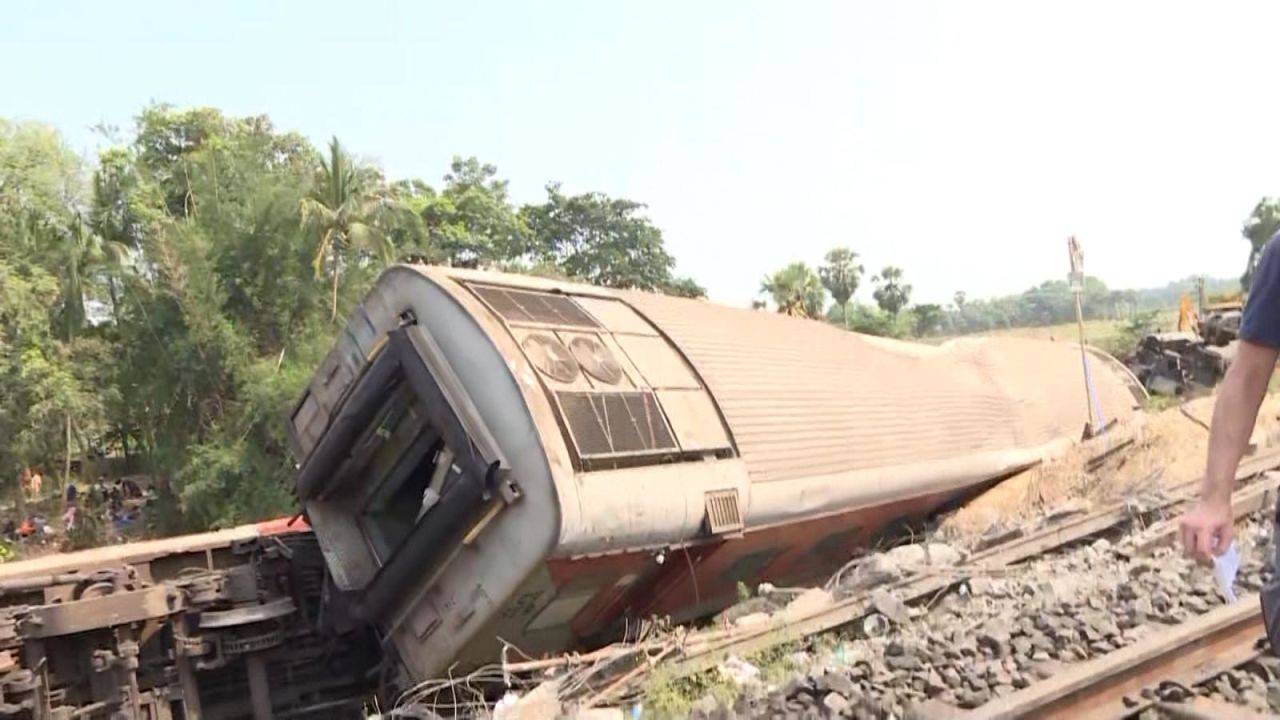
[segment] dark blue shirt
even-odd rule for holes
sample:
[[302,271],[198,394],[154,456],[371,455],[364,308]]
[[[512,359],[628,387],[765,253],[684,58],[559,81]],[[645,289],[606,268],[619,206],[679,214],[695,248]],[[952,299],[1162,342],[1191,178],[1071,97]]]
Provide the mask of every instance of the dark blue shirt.
[[1252,276],[1248,297],[1241,322],[1240,336],[1253,342],[1272,347],[1280,347],[1280,232],[1268,241],[1264,248]]

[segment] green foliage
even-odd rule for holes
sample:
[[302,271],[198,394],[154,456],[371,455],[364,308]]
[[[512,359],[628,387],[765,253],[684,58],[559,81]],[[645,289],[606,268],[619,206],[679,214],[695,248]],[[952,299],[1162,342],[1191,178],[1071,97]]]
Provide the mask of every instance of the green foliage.
[[481,163],[475,158],[455,157],[438,196],[422,188],[418,200],[423,206],[421,213],[430,243],[450,265],[465,267],[474,267],[525,255],[528,243],[528,231],[522,219],[508,201],[508,181],[498,179],[496,166]]
[[529,237],[528,253],[537,263],[553,265],[572,277],[594,284],[612,287],[661,291],[688,297],[702,297],[706,292],[693,281],[673,276],[674,260],[665,248],[661,233],[643,213],[643,204],[598,193],[565,195],[557,182],[546,186],[547,199],[543,204],[523,207],[518,215]]
[[1247,292],[1251,283],[1252,276],[1267,241],[1280,230],[1280,199],[1265,197],[1259,200],[1242,226],[1242,235],[1250,244],[1250,251],[1245,270],[1241,278],[1241,288]]
[[913,331],[916,337],[925,337],[936,334],[943,330],[947,317],[942,307],[936,304],[921,304],[913,307],[911,311],[913,316]]
[[909,304],[912,286],[903,282],[903,270],[892,266],[886,266],[879,274],[873,277],[873,282],[876,286],[873,296],[880,308],[892,318],[896,319],[899,313]]
[[[358,160],[334,138],[321,153],[299,134],[278,131],[265,116],[233,117],[214,109],[153,105],[141,110],[129,141],[100,151],[96,165],[89,170],[54,131],[40,124],[0,121],[0,478],[11,485],[24,465],[54,466],[90,449],[129,455],[151,476],[160,493],[152,519],[163,532],[222,526],[293,512],[286,486],[294,471],[283,420],[332,343],[336,317],[356,302],[391,260],[508,268],[700,298],[705,292],[693,281],[675,276],[660,233],[641,213],[643,205],[594,193],[568,197],[550,185],[548,202],[517,209],[493,166],[456,158],[438,191],[417,178],[390,182],[374,167]],[[88,523],[81,543],[94,542]]]
[[805,262],[794,262],[763,278],[760,292],[768,295],[773,302],[779,313],[796,316],[814,318],[821,317],[825,302],[826,292],[818,275]]
[[847,317],[848,304],[857,290],[861,276],[864,272],[864,267],[856,262],[859,255],[848,248],[837,248],[828,252],[825,256],[823,265],[819,267],[819,276],[824,287],[831,295],[834,301],[842,310],[842,317]]

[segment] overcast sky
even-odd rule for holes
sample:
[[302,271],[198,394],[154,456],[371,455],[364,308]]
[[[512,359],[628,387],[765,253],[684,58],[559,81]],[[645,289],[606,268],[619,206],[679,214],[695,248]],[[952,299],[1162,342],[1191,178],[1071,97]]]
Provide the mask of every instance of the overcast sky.
[[647,202],[682,271],[704,284],[715,299],[741,305],[755,295],[763,274],[793,259],[817,263],[830,246],[850,245],[872,270],[891,263],[904,268],[921,301],[945,301],[959,288],[974,296],[1014,291],[1067,272],[1066,236],[1075,232],[1085,249],[1086,269],[1114,286],[1152,286],[1193,273],[1238,276],[1248,251],[1239,226],[1260,195],[1280,193],[1275,74],[1280,2],[743,2],[327,2],[46,2],[7,6],[0,29],[0,115],[50,121],[87,155],[101,142],[89,128],[101,122],[123,126],[149,101],[213,105],[235,114],[262,113],[320,143],[333,135],[395,176],[440,180],[453,154],[474,155],[498,166],[518,201],[538,200],[545,182],[558,179],[571,191],[597,190]]

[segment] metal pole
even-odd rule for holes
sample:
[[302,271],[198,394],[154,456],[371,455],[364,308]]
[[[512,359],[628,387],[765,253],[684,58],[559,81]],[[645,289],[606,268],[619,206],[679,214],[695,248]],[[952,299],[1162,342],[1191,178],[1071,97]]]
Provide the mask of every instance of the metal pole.
[[1082,365],[1082,377],[1084,384],[1088,414],[1087,432],[1091,437],[1096,430],[1094,422],[1096,416],[1088,376],[1088,367],[1082,307],[1082,296],[1084,288],[1083,261],[1082,251],[1078,242],[1072,235],[1068,240],[1068,246],[1071,269],[1070,282],[1074,296],[1076,317],[1077,321]]

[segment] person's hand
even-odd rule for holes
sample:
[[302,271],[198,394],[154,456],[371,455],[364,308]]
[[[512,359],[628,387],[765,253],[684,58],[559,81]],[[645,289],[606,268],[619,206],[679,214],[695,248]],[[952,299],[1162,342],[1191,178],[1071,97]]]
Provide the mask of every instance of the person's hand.
[[1181,536],[1185,554],[1204,564],[1212,564],[1213,558],[1225,552],[1232,542],[1234,532],[1232,507],[1229,499],[1225,501],[1202,499],[1181,518]]

